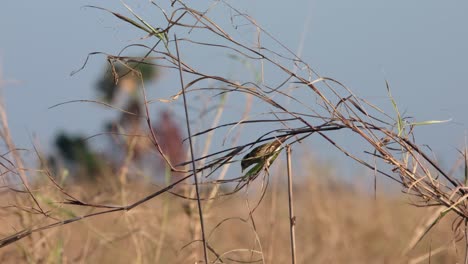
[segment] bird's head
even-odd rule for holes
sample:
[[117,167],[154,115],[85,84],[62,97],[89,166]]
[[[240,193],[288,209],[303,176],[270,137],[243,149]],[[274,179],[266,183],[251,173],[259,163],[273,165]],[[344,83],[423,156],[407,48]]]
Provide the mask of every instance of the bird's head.
[[241,162],[241,171],[244,172],[244,170],[248,168],[248,167],[254,163],[254,161],[253,161],[251,153],[250,153],[243,157],[243,158]]

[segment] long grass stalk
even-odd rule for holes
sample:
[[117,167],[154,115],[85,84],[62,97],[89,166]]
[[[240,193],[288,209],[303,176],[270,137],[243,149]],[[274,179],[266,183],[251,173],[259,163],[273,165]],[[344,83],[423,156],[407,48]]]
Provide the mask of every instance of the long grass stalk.
[[192,141],[192,135],[191,133],[189,117],[187,105],[186,95],[181,66],[179,50],[178,45],[177,38],[178,37],[174,36],[177,56],[178,65],[180,81],[182,91],[186,121],[186,125],[189,141],[190,150],[193,175],[195,186],[197,202],[201,230],[201,234],[203,246],[204,259],[206,264],[209,264],[208,259],[207,244],[205,236],[205,229],[203,216],[203,212],[200,198],[200,194],[198,182],[195,158]]
[[293,186],[292,175],[291,152],[291,146],[287,144],[286,148],[287,162],[288,188],[288,204],[289,214],[290,232],[290,236],[291,258],[291,263],[293,264],[297,263],[296,260],[296,238],[295,234],[296,218],[294,212]]

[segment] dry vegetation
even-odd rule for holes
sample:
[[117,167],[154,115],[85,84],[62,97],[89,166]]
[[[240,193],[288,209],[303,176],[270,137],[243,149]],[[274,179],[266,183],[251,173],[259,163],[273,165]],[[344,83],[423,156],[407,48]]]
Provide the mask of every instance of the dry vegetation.
[[[297,247],[298,263],[354,263],[429,263],[429,256],[425,255],[432,250],[431,263],[453,263],[461,257],[462,247],[457,249],[452,240],[451,220],[445,218],[407,257],[401,254],[425,219],[429,217],[432,211],[425,208],[416,208],[408,203],[408,199],[400,195],[381,195],[377,200],[357,186],[346,184],[332,175],[327,175],[326,170],[313,169],[309,178],[295,186]],[[3,263],[15,263],[20,260],[35,263],[195,263],[203,254],[199,243],[191,243],[194,232],[198,232],[198,223],[187,209],[189,202],[166,194],[129,211],[104,215],[34,234],[1,250],[0,259]],[[273,183],[261,205],[254,214],[255,221],[260,243],[256,243],[256,236],[248,219],[249,211],[246,205],[247,195],[236,195],[217,200],[205,215],[205,223],[209,234],[206,239],[221,257],[222,263],[240,263],[233,260],[246,261],[261,260],[260,253],[251,254],[249,250],[262,248],[266,263],[290,263],[288,206],[287,195],[283,187],[285,183],[284,175],[275,174]],[[123,199],[121,189],[110,189],[103,186],[78,186],[69,188],[70,192],[92,203],[102,203],[104,197],[108,203],[117,203]],[[20,229],[36,220],[29,214],[14,215],[5,210],[2,220],[5,224],[1,230],[2,236],[8,235],[13,228]],[[140,194],[149,193],[153,190],[150,183],[125,185],[128,200],[138,199]],[[90,214],[90,208],[81,208],[76,214]],[[252,205],[258,199],[258,195],[251,195],[248,199]],[[170,205],[167,215],[163,214],[164,202]]]
[[[297,263],[447,263],[466,260],[467,191],[468,173],[457,175],[460,167],[468,171],[464,152],[458,170],[445,172],[432,157],[416,144],[413,127],[440,122],[436,121],[417,122],[401,115],[387,85],[388,95],[393,110],[389,113],[362,99],[341,83],[331,78],[321,76],[249,17],[223,1],[206,2],[198,11],[180,1],[162,3],[150,2],[160,21],[149,21],[141,17],[128,6],[126,15],[99,8],[147,35],[140,43],[126,47],[117,55],[93,53],[89,56],[105,55],[116,83],[126,75],[141,76],[137,66],[142,64],[163,69],[168,76],[174,77],[175,95],[164,98],[147,98],[144,83],[133,85],[142,99],[141,108],[134,104],[128,109],[95,100],[88,101],[111,109],[122,114],[127,125],[89,138],[110,137],[119,139],[125,151],[121,162],[107,170],[96,170],[95,181],[61,180],[64,170],[51,170],[42,154],[35,149],[40,165],[39,169],[25,169],[20,155],[9,135],[6,113],[1,109],[2,120],[1,135],[7,147],[2,162],[2,220],[0,261],[5,262],[62,263],[289,263],[297,259]],[[388,192],[374,194],[356,183],[351,183],[336,175],[310,155],[292,155],[296,161],[293,170],[286,170],[284,151],[273,165],[278,152],[266,153],[256,160],[256,164],[241,175],[237,166],[246,154],[262,144],[282,143],[277,152],[286,147],[294,149],[311,138],[329,143],[330,147],[374,172],[375,179],[387,178],[402,191],[398,195]],[[188,157],[184,163],[175,162],[170,153],[180,153],[167,144],[160,127],[155,127],[150,113],[154,104],[178,105],[184,116]],[[240,77],[224,76],[208,65],[183,59],[199,49],[209,49],[213,60],[233,60],[242,65]],[[161,160],[167,170],[153,170],[147,178],[137,157],[147,157],[146,161]],[[145,51],[144,57],[124,56],[130,47]],[[338,132],[357,144],[351,146],[334,138]],[[230,15],[229,19],[214,21],[219,8]],[[246,36],[246,32],[256,32],[255,41]],[[292,178],[292,192],[287,189],[288,176]],[[166,183],[153,179],[166,175]],[[289,211],[294,207],[295,212],[290,218]],[[230,56],[219,56],[221,50]]]

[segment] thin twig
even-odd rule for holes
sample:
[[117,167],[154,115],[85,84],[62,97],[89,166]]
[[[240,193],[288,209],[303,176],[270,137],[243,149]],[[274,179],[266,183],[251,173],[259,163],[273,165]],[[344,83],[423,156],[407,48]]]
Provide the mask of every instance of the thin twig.
[[205,237],[205,231],[203,217],[202,207],[201,203],[198,183],[196,165],[194,159],[195,158],[193,149],[191,132],[189,119],[187,106],[185,90],[181,68],[180,57],[177,39],[176,35],[174,35],[177,57],[179,73],[181,87],[183,96],[184,106],[186,121],[187,130],[189,141],[191,157],[192,165],[193,175],[195,186],[197,201],[198,208],[199,214],[202,239],[205,263],[209,264],[208,263],[207,245]]

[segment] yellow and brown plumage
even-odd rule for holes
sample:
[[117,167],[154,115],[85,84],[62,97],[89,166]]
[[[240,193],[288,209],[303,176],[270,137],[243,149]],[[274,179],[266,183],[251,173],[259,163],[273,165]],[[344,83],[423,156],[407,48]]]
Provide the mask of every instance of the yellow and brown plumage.
[[254,164],[263,164],[268,168],[275,157],[276,158],[278,151],[282,148],[282,143],[286,141],[290,137],[286,136],[282,136],[284,137],[279,137],[272,141],[256,147],[246,155],[242,158],[241,165],[242,171]]

